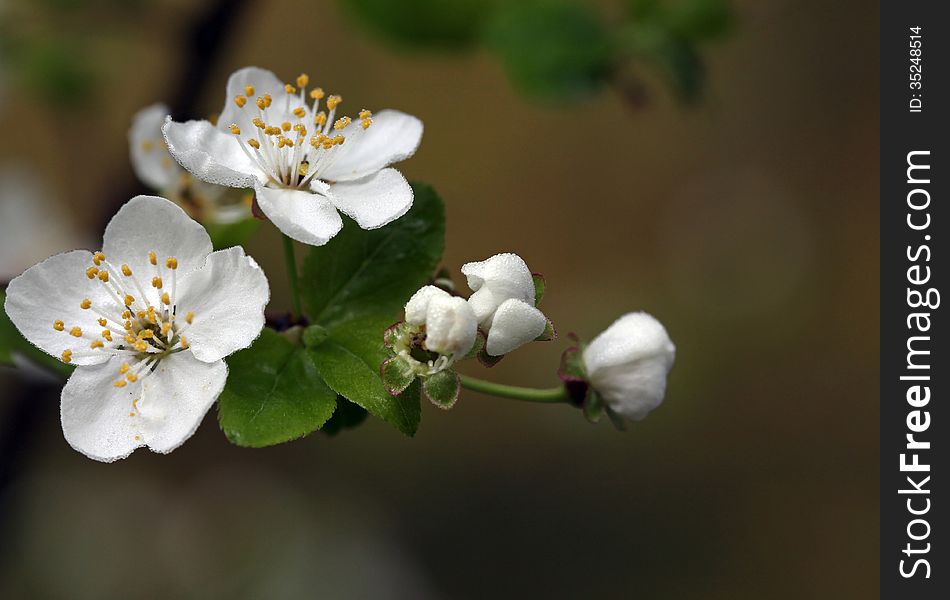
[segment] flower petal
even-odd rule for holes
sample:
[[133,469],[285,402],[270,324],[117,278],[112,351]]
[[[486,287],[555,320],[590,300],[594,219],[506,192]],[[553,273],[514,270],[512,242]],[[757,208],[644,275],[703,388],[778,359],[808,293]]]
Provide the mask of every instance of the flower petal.
[[[118,302],[98,279],[89,280],[85,272],[92,264],[92,254],[84,249],[70,252],[56,255],[32,267],[11,281],[7,288],[4,308],[10,319],[28,341],[59,359],[64,350],[71,349],[75,352],[72,363],[78,365],[89,365],[101,363],[109,358],[108,354],[89,351],[85,352],[91,342],[86,339],[73,337],[68,332],[77,325],[84,331],[94,335],[103,329],[96,321],[98,315],[91,310],[84,310],[79,305],[87,297],[96,308],[117,306]],[[53,328],[54,321],[64,321],[64,331],[58,331]]]
[[154,452],[167,453],[178,447],[194,433],[206,413],[223,389],[227,376],[227,368],[224,362],[206,363],[199,361],[188,353],[177,353],[163,358],[153,373],[144,376],[137,382],[118,389],[114,385],[122,360],[118,357],[105,364],[76,369],[62,391],[61,416],[64,435],[72,447],[91,458],[105,462],[111,462],[126,457],[137,448],[147,444]]
[[259,335],[264,325],[264,309],[269,299],[269,289],[266,276],[254,259],[246,255],[240,246],[211,253],[203,267],[187,276],[181,283],[181,293],[178,297],[179,318],[194,310],[193,323],[186,326],[185,333],[194,356],[204,362],[215,362],[240,349],[248,347]]
[[450,296],[445,290],[431,285],[426,285],[419,289],[410,299],[405,306],[405,319],[407,323],[418,326],[425,324],[429,305],[433,298],[440,297],[446,298]]
[[667,375],[675,360],[675,348],[662,324],[649,314],[642,312],[625,314],[598,336],[584,349],[583,358],[589,381],[614,412],[633,420],[641,420],[664,400]]
[[183,123],[173,122],[169,117],[162,129],[170,153],[184,168],[203,181],[223,186],[241,188],[253,187],[256,181],[266,181],[267,177],[255,162],[242,150],[241,143],[235,135],[218,130],[207,121],[188,121]]
[[382,227],[406,214],[413,202],[413,191],[406,180],[398,170],[387,168],[367,177],[350,182],[338,183],[331,186],[329,192],[329,199],[340,211],[354,219],[364,229],[374,229]]
[[494,315],[493,321],[489,332],[486,347],[487,353],[492,356],[500,356],[508,353],[520,346],[533,340],[543,333],[547,321],[542,312],[530,304],[518,299],[508,299],[499,306]]
[[169,154],[161,128],[170,112],[168,106],[158,103],[142,109],[133,116],[132,124],[128,134],[129,147],[132,166],[137,178],[155,191],[163,191],[177,185],[182,169]]
[[414,154],[421,140],[424,125],[418,118],[395,110],[387,109],[373,115],[372,125],[363,131],[357,124],[350,125],[356,132],[346,135],[346,142],[341,146],[332,163],[318,173],[321,179],[332,181],[349,181],[365,177],[380,170],[389,165],[406,159]]
[[508,299],[518,299],[534,307],[534,285],[531,273],[523,259],[515,253],[501,253],[483,261],[466,263],[460,269],[466,277],[469,286],[475,293],[468,299],[476,315],[483,327],[490,328],[495,310]]
[[324,245],[342,229],[342,220],[333,204],[325,197],[319,194],[298,190],[271,188],[259,185],[256,188],[258,205],[267,217],[285,234],[294,239],[306,244],[318,246]]
[[426,346],[429,350],[444,355],[465,355],[474,345],[477,329],[477,323],[471,308],[464,298],[445,295],[432,298],[428,305],[426,320]]
[[[251,119],[259,116],[258,110],[254,103],[256,98],[269,94],[274,102],[274,108],[278,108],[282,105],[285,94],[284,85],[271,71],[255,67],[245,67],[234,72],[229,78],[226,89],[226,96],[224,105],[217,122],[217,128],[222,131],[227,131],[231,124],[237,124],[244,131],[250,132],[254,131]],[[243,96],[247,98],[247,104],[243,109],[235,103],[236,96]],[[254,95],[250,97],[246,96],[246,88],[249,84],[254,87]]]
[[[173,257],[177,259],[179,277],[202,266],[213,249],[209,235],[203,227],[187,215],[179,206],[163,198],[152,196],[137,196],[122,206],[106,227],[103,237],[103,252],[112,265],[128,264],[137,280],[147,286],[153,274],[157,273],[156,267],[149,263],[149,252],[154,252],[159,262],[157,268],[162,269],[167,259]],[[150,302],[157,303],[157,293],[152,290],[151,295]]]

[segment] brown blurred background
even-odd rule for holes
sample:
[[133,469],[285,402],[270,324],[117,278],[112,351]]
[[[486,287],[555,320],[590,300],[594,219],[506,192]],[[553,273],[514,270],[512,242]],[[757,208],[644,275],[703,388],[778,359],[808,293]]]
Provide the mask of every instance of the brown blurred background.
[[[449,414],[425,405],[419,433],[411,440],[377,420],[332,439],[318,433],[300,441],[260,451],[230,446],[210,413],[194,438],[168,457],[141,451],[115,465],[98,464],[69,449],[59,428],[57,392],[1,372],[0,427],[8,435],[19,397],[33,395],[25,434],[9,449],[10,483],[0,499],[0,597],[71,598],[526,598],[865,598],[878,591],[878,6],[858,1],[736,1],[740,25],[729,40],[709,50],[709,89],[702,105],[686,110],[660,92],[651,105],[635,112],[612,92],[566,108],[534,104],[513,90],[495,60],[486,53],[437,55],[393,51],[344,17],[335,1],[251,1],[235,19],[220,56],[193,95],[204,114],[220,110],[225,81],[232,70],[253,63],[289,78],[302,71],[355,106],[398,108],[421,117],[427,127],[419,154],[400,166],[407,177],[432,183],[447,202],[448,231],[445,265],[452,270],[500,251],[516,251],[548,279],[544,310],[560,328],[590,338],[625,311],[645,309],[664,321],[679,350],[664,406],[625,433],[587,423],[569,407],[525,405],[466,392]],[[82,12],[9,0],[0,17],[17,16],[16,28],[41,37],[70,31],[96,62],[91,94],[78,105],[40,102],[7,79],[0,97],[0,163],[30,163],[81,236],[94,240],[118,204],[140,190],[129,167],[126,131],[134,111],[168,97],[188,56],[187,30],[209,7],[200,1],[96,2]],[[465,370],[508,383],[550,386],[564,339],[515,353],[490,372],[468,364]],[[289,306],[277,232],[267,226],[247,247],[269,273],[276,307]],[[31,262],[72,246],[44,249]]]

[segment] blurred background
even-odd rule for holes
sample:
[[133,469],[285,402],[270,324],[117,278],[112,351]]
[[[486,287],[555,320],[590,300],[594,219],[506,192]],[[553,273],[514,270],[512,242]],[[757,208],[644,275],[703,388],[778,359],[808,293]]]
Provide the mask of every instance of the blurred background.
[[[148,192],[129,165],[127,131],[134,112],[157,101],[169,102],[178,117],[202,117],[220,110],[227,76],[252,63],[290,79],[302,72],[356,109],[394,107],[419,116],[427,127],[419,153],[399,167],[410,178],[431,183],[446,199],[448,228],[445,264],[450,270],[501,251],[516,251],[548,280],[544,308],[563,338],[516,352],[489,373],[472,364],[462,370],[508,383],[549,387],[568,331],[590,339],[625,311],[645,309],[664,322],[679,350],[664,406],[625,433],[589,424],[571,407],[528,405],[468,393],[449,414],[427,405],[414,440],[377,419],[332,438],[322,435],[255,451],[229,445],[210,413],[193,439],[167,457],[141,451],[111,466],[90,461],[66,445],[58,421],[58,384],[0,367],[0,597],[9,598],[633,598],[764,598],[873,597],[878,591],[878,6],[855,0],[738,0],[730,13],[701,13],[708,28],[678,28],[649,16],[653,1],[605,0],[574,6],[552,21],[535,4],[499,14],[496,1],[264,0],[4,0],[0,5],[0,245],[4,281],[56,251],[97,246],[105,222],[131,195]],[[272,307],[290,307],[276,230],[265,225],[246,248],[266,268],[274,291]],[[633,60],[618,67],[601,44],[603,30],[625,39]],[[554,61],[562,33],[575,50]],[[642,31],[624,30],[633,13]],[[453,5],[443,23],[435,9]]]

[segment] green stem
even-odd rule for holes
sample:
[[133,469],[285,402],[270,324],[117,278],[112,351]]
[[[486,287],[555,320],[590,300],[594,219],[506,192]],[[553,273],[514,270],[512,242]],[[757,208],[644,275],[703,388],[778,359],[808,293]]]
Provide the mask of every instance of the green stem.
[[568,398],[564,386],[547,389],[542,389],[505,385],[487,381],[460,374],[459,375],[462,387],[470,390],[501,397],[531,402],[554,403],[567,402]]
[[302,316],[297,268],[295,256],[294,244],[292,239],[286,235],[282,235],[286,267],[288,274],[292,297],[294,314],[298,317]]

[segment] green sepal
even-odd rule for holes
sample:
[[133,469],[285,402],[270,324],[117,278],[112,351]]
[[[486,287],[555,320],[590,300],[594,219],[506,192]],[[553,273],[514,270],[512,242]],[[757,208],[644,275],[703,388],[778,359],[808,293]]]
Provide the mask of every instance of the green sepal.
[[410,326],[405,321],[399,321],[385,330],[383,334],[383,344],[388,348],[392,350],[395,349],[395,344],[398,338],[402,337]]
[[393,396],[397,396],[403,392],[415,379],[416,375],[410,364],[406,360],[399,356],[393,356],[383,362],[380,368],[382,381],[385,388],[388,393]]
[[584,399],[582,408],[585,418],[592,423],[598,423],[603,416],[606,410],[606,404],[598,393],[593,388],[588,387],[586,395]]
[[532,273],[532,277],[534,286],[534,291],[535,307],[539,307],[544,295],[546,286],[544,277],[539,273]]
[[586,370],[584,366],[581,347],[574,346],[566,349],[562,354],[560,364],[556,374],[563,381],[571,402],[576,406],[583,406],[590,388],[587,378]]
[[264,447],[300,438],[320,428],[332,415],[336,406],[336,395],[320,377],[315,366],[304,349],[273,330],[265,329],[251,347],[236,353],[228,358],[229,376],[224,390],[218,400],[218,418],[220,426],[229,440],[236,445],[248,447]]
[[460,380],[457,374],[453,370],[447,369],[426,377],[423,381],[423,394],[436,406],[445,410],[451,409],[455,404],[458,399],[461,387]]
[[550,319],[547,319],[544,331],[534,340],[537,341],[551,341],[557,339],[557,333],[553,323]]
[[463,359],[469,359],[477,357],[484,349],[486,344],[486,337],[484,333],[480,328],[476,332],[475,340],[471,349],[464,355]]
[[498,364],[504,357],[504,355],[499,356],[495,356],[488,354],[486,348],[483,347],[477,352],[476,357],[480,363],[487,368],[491,368]]

